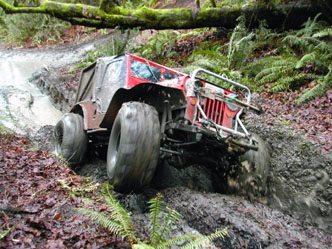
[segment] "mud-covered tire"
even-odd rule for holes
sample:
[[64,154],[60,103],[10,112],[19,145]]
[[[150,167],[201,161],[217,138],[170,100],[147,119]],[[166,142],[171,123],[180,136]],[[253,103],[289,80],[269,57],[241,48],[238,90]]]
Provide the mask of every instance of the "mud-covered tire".
[[116,191],[124,193],[140,191],[144,186],[149,184],[153,177],[156,169],[159,158],[160,146],[160,126],[158,114],[155,108],[144,103],[136,102],[129,102],[123,104],[117,115],[113,125],[109,141],[107,156],[107,172],[110,182],[114,187]]
[[59,120],[54,129],[53,136],[54,151],[56,155],[60,155],[66,159],[70,165],[79,165],[83,161],[88,145],[88,137],[86,132],[83,128],[83,117],[77,114],[71,113],[67,113]]
[[252,134],[253,138],[257,141],[258,151],[252,150],[247,151],[244,155],[240,156],[241,167],[237,176],[237,181],[239,184],[239,190],[241,193],[253,195],[257,197],[266,195],[268,187],[268,181],[270,162],[270,156],[268,148],[266,144],[263,139],[256,134]]

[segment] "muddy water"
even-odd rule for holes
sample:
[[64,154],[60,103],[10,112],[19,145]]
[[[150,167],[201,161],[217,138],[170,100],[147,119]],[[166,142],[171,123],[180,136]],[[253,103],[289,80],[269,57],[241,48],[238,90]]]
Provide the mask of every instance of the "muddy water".
[[43,94],[34,86],[28,82],[28,79],[34,71],[51,64],[53,61],[39,61],[33,60],[24,61],[12,60],[9,58],[1,59],[0,66],[0,83],[1,113],[0,122],[20,133],[26,133],[26,127],[30,133],[37,130],[42,126],[47,125],[54,125],[57,120],[61,117],[62,113],[53,107],[49,98]]
[[[203,167],[195,166],[179,170],[169,167],[160,168],[161,173],[146,191],[140,194],[118,196],[124,206],[134,213],[134,224],[142,237],[149,231],[148,225],[147,201],[159,192],[163,193],[167,205],[179,211],[183,215],[183,219],[176,231],[181,234],[195,231],[205,235],[227,226],[231,236],[224,241],[215,242],[218,247],[227,248],[332,248],[332,210],[331,206],[332,186],[332,169],[331,160],[316,155],[304,147],[302,141],[293,136],[285,136],[286,132],[265,124],[265,115],[258,117],[249,117],[248,127],[262,136],[269,145],[272,157],[270,191],[267,200],[262,200],[268,205],[263,205],[254,201],[248,201],[246,197],[224,195],[213,193],[213,175]],[[42,125],[53,124],[51,120],[60,113],[50,105],[50,100],[26,80],[36,71],[43,67],[56,66],[79,60],[92,46],[88,45],[52,50],[0,51],[0,122],[12,127],[26,134],[30,134],[42,126],[45,130],[39,134],[44,137],[53,129]],[[101,181],[107,180],[104,159],[91,158],[89,163],[82,168],[80,173]],[[59,78],[54,77],[49,83],[59,84]]]
[[52,49],[36,50],[32,49],[28,50],[18,50],[14,49],[6,50],[0,50],[0,119],[1,124],[13,130],[18,133],[28,135],[32,134],[45,125],[55,125],[62,113],[53,106],[50,97],[40,92],[39,89],[28,81],[29,77],[36,71],[42,68],[46,69],[51,66],[56,66],[76,62],[89,51],[94,48],[93,44],[86,43],[80,46],[56,49]]

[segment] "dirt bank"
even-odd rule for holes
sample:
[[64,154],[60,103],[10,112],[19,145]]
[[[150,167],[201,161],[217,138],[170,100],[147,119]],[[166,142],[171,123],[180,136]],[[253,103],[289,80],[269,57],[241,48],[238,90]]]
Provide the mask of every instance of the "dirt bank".
[[[294,216],[307,223],[323,229],[330,232],[332,231],[332,209],[331,205],[332,187],[332,167],[331,163],[332,159],[330,154],[320,154],[319,143],[312,144],[306,136],[294,128],[290,128],[278,119],[271,117],[271,110],[270,110],[259,116],[249,112],[246,119],[246,124],[251,131],[261,135],[269,145],[272,158],[269,193],[266,200],[267,205]],[[35,77],[33,82],[51,94],[54,99],[56,105],[63,110],[68,110],[71,103],[74,92],[72,87],[66,87],[70,84],[75,85],[78,80],[77,74],[67,74],[65,68],[58,68],[58,69],[42,72]],[[195,189],[209,192],[213,192],[213,181],[216,181],[210,172],[205,169],[201,170],[201,166],[193,166],[188,169],[181,171],[171,168],[162,173],[162,179],[158,179],[159,186],[156,188],[162,188],[180,186],[186,186]],[[97,169],[89,169],[89,166],[83,167],[82,174],[86,175],[91,174],[96,174],[102,176],[103,163],[99,163]],[[256,103],[262,105],[266,110],[276,108],[266,105],[266,99],[255,94],[254,99]],[[105,174],[101,179],[106,179]]]
[[[270,111],[260,116],[249,114],[245,122],[250,130],[260,134],[266,141],[270,148],[272,159],[269,192],[266,198],[261,200],[265,205],[246,198],[215,193],[214,184],[218,180],[204,166],[194,165],[185,169],[177,169],[164,165],[160,165],[156,176],[149,189],[140,194],[118,195],[118,197],[125,206],[134,213],[135,225],[143,236],[147,234],[147,209],[146,202],[158,192],[162,192],[165,197],[166,204],[178,210],[183,216],[183,223],[176,229],[180,232],[196,231],[203,234],[209,233],[220,227],[229,227],[231,237],[224,242],[220,241],[215,245],[230,248],[332,248],[331,232],[332,216],[331,205],[332,187],[331,154],[321,155],[318,144],[313,144],[303,135],[279,120],[275,120],[269,116]],[[56,106],[63,111],[68,111],[72,102],[78,78],[78,73],[68,73],[69,66],[49,68],[34,75],[32,82],[51,95]],[[105,154],[98,151],[98,156],[94,153],[90,154],[84,166],[78,171],[81,175],[90,176],[97,181],[103,181],[107,179],[105,169]],[[49,138],[52,131],[52,125],[41,128],[33,139],[42,149],[50,149]],[[256,101],[264,106],[266,99],[255,96]]]

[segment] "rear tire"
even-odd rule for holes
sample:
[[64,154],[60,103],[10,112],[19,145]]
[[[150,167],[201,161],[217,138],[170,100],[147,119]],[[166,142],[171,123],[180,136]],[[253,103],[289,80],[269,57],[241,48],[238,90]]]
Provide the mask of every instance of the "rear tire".
[[77,114],[71,113],[66,113],[62,118],[56,125],[54,129],[53,135],[53,139],[55,154],[64,157],[68,161],[70,165],[75,165],[79,164],[83,161],[88,145],[88,137],[86,132],[83,128],[83,117]]
[[140,102],[124,103],[118,113],[114,122],[109,140],[107,155],[107,172],[110,182],[118,192],[127,193],[132,191],[137,192],[150,183],[154,175],[159,158],[160,146],[160,125],[157,111],[154,107]]
[[241,168],[239,170],[236,181],[239,185],[239,192],[245,194],[253,195],[257,197],[263,196],[267,194],[268,186],[267,180],[268,181],[270,162],[270,156],[268,148],[263,139],[256,134],[252,134],[253,138],[257,141],[258,151],[250,150],[240,157]]

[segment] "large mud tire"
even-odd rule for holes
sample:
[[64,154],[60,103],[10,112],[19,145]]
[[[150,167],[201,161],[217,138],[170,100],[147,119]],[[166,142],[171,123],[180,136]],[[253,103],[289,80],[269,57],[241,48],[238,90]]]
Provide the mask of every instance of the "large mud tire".
[[60,155],[68,161],[70,165],[79,165],[83,161],[88,145],[88,137],[86,132],[83,128],[83,117],[77,114],[71,113],[66,113],[62,118],[56,125],[54,129],[53,135],[53,139],[55,154]]
[[260,197],[266,195],[268,188],[268,181],[270,162],[270,156],[268,148],[266,144],[263,139],[256,134],[252,134],[253,138],[257,141],[258,151],[252,150],[247,151],[244,155],[240,156],[240,162],[242,167],[240,169],[237,177],[237,181],[239,185],[239,191],[244,194],[251,195],[256,197]]
[[153,177],[156,169],[159,158],[160,146],[160,125],[157,111],[154,107],[140,102],[129,102],[123,104],[117,115],[113,125],[109,141],[107,156],[107,172],[110,182],[114,187],[116,191],[124,193],[140,191],[144,186],[149,184]]

